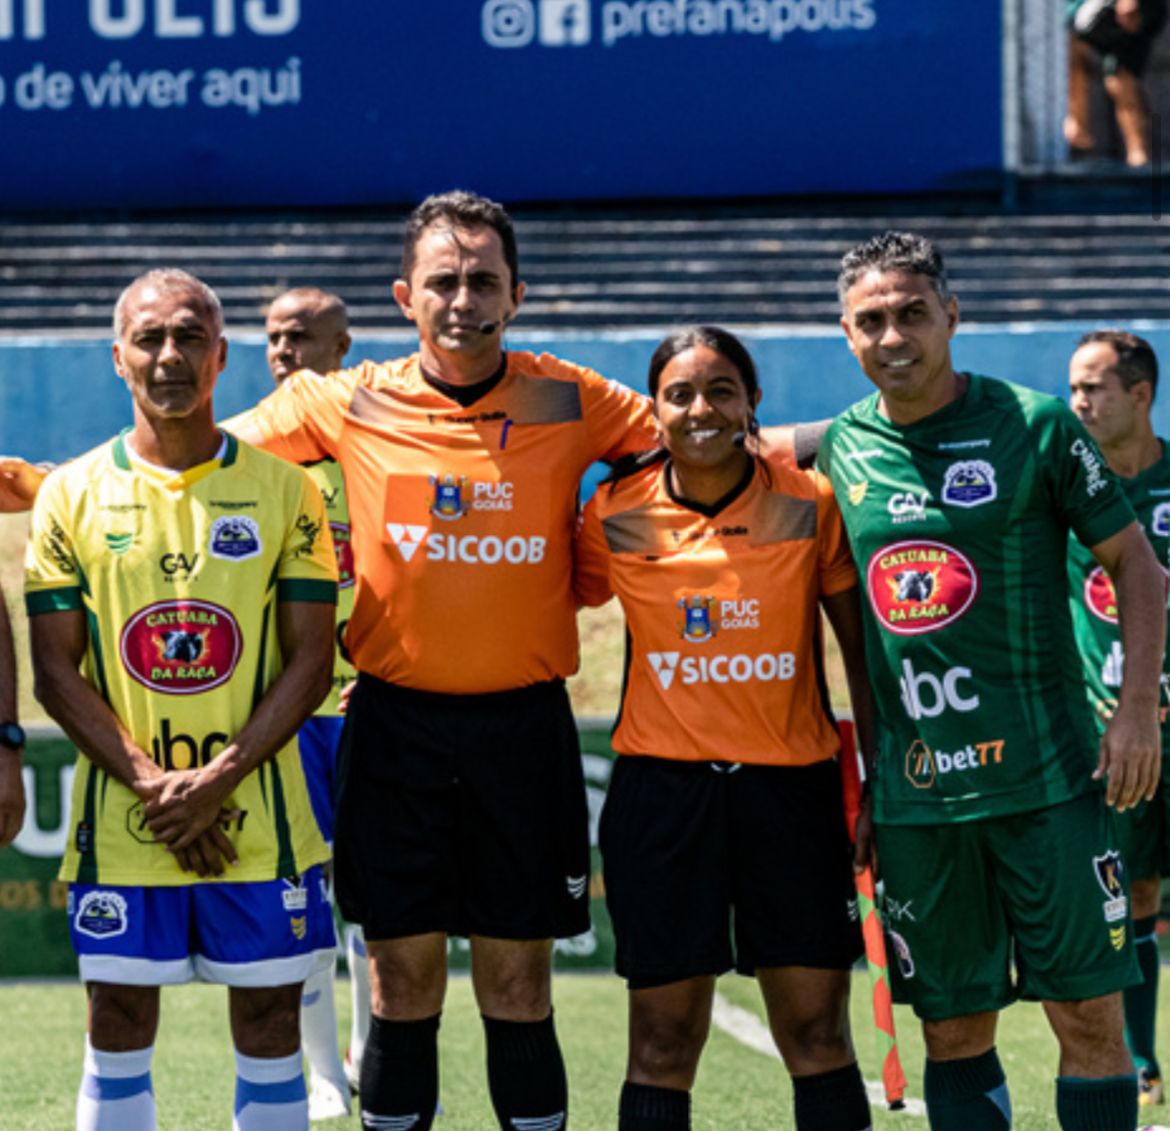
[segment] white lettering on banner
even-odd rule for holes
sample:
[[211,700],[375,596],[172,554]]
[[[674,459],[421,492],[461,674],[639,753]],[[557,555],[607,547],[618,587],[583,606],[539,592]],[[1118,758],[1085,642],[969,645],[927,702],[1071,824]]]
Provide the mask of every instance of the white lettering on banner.
[[[605,0],[600,5],[601,41],[606,48],[628,38],[684,36],[709,37],[739,34],[765,36],[777,43],[792,32],[811,33],[870,29],[876,24],[875,0]],[[485,0],[481,10],[481,27],[484,40],[494,48],[523,48],[536,41],[543,47],[584,46],[592,40],[591,0]]]
[[[162,110],[186,107],[197,100],[210,109],[241,109],[254,117],[267,108],[300,104],[302,95],[301,60],[293,56],[279,69],[242,67],[232,71],[214,68],[200,74],[190,68],[175,72],[164,70],[127,71],[120,60],[114,60],[100,73],[84,71],[79,74],[80,100],[91,110],[149,109]],[[45,64],[38,62],[13,82],[13,102],[21,111],[64,110],[72,106],[78,93],[73,77],[65,72],[46,70]],[[5,84],[0,77],[0,107],[5,103]]]
[[21,829],[12,845],[14,850],[27,856],[42,858],[62,857],[67,846],[69,801],[75,769],[73,765],[61,766],[58,770],[58,807],[59,819],[56,827],[42,826],[39,821],[39,808],[33,799],[38,797],[36,774],[50,772],[45,768],[26,765],[21,770],[25,794],[30,800]]
[[45,0],[0,0],[0,41],[13,39],[17,33],[16,11],[21,11],[20,29],[25,40],[42,40],[45,35]]

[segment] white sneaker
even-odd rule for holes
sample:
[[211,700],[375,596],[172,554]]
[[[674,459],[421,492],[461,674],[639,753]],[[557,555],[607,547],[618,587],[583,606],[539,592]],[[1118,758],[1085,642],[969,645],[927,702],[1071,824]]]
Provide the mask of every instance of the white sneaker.
[[309,1117],[312,1122],[343,1117],[350,1114],[349,1096],[329,1080],[318,1078],[313,1080],[308,1099]]
[[352,1095],[358,1095],[360,1088],[360,1072],[361,1068],[360,1061],[356,1063],[352,1060],[350,1051],[347,1047],[343,1062],[343,1070]]

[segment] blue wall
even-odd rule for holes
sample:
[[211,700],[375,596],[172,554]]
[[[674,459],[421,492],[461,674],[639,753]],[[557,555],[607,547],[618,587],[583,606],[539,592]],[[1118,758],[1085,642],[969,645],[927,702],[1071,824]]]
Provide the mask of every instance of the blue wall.
[[302,205],[414,200],[462,184],[507,201],[639,197],[920,191],[994,184],[1001,166],[1001,4],[928,0],[264,0],[0,0],[0,207]]
[[[129,395],[113,372],[108,341],[0,340],[0,452],[20,454],[30,458],[59,460],[93,446],[130,423]],[[794,331],[761,330],[743,333],[759,366],[764,393],[759,416],[766,423],[819,419],[837,412],[870,390],[837,329]],[[961,328],[953,346],[956,365],[1064,395],[1067,384],[1067,361],[1080,334],[1093,326],[1076,322]],[[509,346],[547,351],[593,367],[607,375],[642,389],[648,360],[661,334],[650,332],[601,335],[524,335],[518,330],[509,334]],[[235,336],[217,394],[217,410],[221,418],[247,407],[271,388],[260,337]],[[382,359],[411,351],[413,340],[408,334],[356,338],[348,360]],[[1130,325],[1150,341],[1166,367],[1170,369],[1170,323]],[[1155,408],[1155,423],[1161,435],[1170,435],[1170,394],[1164,392]]]

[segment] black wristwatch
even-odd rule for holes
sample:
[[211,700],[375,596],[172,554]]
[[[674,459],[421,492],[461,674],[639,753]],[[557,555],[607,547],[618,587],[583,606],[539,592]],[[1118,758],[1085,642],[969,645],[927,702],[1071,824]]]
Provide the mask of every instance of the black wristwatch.
[[18,724],[14,722],[2,722],[0,726],[0,747],[5,747],[13,750],[17,750],[25,746],[26,736],[24,729]]

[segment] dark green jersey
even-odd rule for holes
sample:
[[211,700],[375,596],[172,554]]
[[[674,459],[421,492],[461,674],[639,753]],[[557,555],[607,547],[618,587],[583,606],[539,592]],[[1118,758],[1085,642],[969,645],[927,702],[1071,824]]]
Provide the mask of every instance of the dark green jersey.
[[1096,739],[1068,609],[1066,562],[1069,531],[1091,546],[1122,530],[1135,516],[1092,439],[1067,407],[1055,398],[995,379],[971,375],[965,392],[947,407],[909,426],[897,426],[879,414],[877,393],[849,409],[832,423],[818,459],[834,485],[865,591],[867,660],[880,718],[874,789],[875,817],[887,824],[932,824],[1029,811],[1070,799],[1095,787],[1089,775],[1096,762]]
[[[1084,668],[1084,677],[1100,730],[1116,708],[1124,661],[1114,590],[1111,580],[1088,550],[1071,539],[1068,562],[1070,599],[1074,629]],[[1165,565],[1170,544],[1170,446],[1162,440],[1162,456],[1156,463],[1133,478],[1123,478],[1119,481],[1160,561]],[[1168,649],[1163,665],[1161,714],[1163,750],[1170,750],[1170,653]]]

